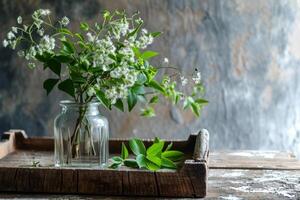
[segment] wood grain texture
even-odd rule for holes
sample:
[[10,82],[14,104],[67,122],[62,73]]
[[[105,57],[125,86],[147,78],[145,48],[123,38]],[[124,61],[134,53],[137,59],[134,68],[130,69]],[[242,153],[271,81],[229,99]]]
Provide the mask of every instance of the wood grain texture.
[[[203,197],[206,193],[206,182],[206,172],[200,172],[197,177],[193,173],[189,174],[187,171],[193,169],[184,165],[181,170],[161,170],[154,172],[129,168],[124,166],[116,170],[101,168],[55,168],[53,165],[53,139],[39,138],[28,138],[24,132],[20,131],[11,131],[5,134],[9,142],[14,144],[14,152],[5,151],[8,155],[0,160],[0,179],[6,185],[0,187],[0,191],[5,192],[12,191],[16,192],[39,193],[67,193],[109,195],[143,196],[184,197],[190,197],[199,196]],[[199,150],[200,146],[195,147],[196,139],[198,135],[189,136],[188,140],[182,140],[172,141],[176,149],[179,149],[185,152],[187,156],[187,161],[193,162],[192,156],[195,148]],[[122,142],[128,143],[128,140],[115,139],[110,141],[111,146],[117,154]],[[206,165],[206,160],[194,162],[196,165]],[[151,145],[153,141],[149,140],[145,140],[146,147]],[[202,191],[198,189],[194,190],[194,183],[198,187],[203,187]],[[207,168],[200,167],[196,170],[207,170]],[[12,174],[10,176],[6,175],[8,173]],[[34,164],[38,162],[37,166]]]
[[123,180],[123,194],[125,195],[144,196],[159,196],[156,181],[155,174],[154,172],[142,171],[130,171],[132,172],[127,172],[127,179]]

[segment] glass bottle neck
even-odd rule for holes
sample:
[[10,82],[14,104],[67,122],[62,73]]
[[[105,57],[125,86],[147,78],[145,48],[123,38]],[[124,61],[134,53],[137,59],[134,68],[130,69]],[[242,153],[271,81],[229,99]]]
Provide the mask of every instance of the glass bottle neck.
[[62,107],[62,111],[65,112],[74,112],[79,113],[85,115],[100,115],[99,108],[100,102],[95,102],[97,101],[90,102],[86,104],[80,104],[73,101],[65,100],[64,101],[60,101],[60,106]]

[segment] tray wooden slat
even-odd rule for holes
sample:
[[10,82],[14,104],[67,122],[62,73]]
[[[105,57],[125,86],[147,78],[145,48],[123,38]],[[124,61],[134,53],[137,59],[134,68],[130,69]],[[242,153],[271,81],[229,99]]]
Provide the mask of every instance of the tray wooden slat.
[[[159,170],[155,172],[122,167],[118,170],[94,168],[57,168],[53,166],[53,155],[54,141],[50,138],[27,138],[25,131],[14,130],[4,134],[4,141],[0,142],[0,192],[49,193],[83,194],[96,195],[117,195],[136,196],[189,197],[202,197],[206,196],[207,184],[208,133],[204,130],[192,135],[186,140],[180,140],[172,141],[175,148],[184,152],[188,157],[181,168],[177,170]],[[122,142],[128,143],[128,140],[118,139],[113,139],[109,141],[110,153],[115,154],[121,151],[120,147]],[[32,166],[32,161],[40,161],[41,167],[35,167]],[[145,140],[145,145],[148,146],[152,144],[152,140]]]

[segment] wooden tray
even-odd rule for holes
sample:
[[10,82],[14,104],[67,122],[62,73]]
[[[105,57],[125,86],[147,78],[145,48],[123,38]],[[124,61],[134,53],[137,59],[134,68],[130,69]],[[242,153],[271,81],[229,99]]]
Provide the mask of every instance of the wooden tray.
[[[12,130],[3,134],[0,144],[0,192],[53,193],[106,195],[147,196],[176,197],[205,197],[207,189],[207,179],[208,169],[207,165],[208,153],[208,132],[202,129],[199,133],[190,135],[187,140],[179,140],[173,141],[173,148],[185,152],[187,156],[182,168],[175,170],[159,170],[154,172],[123,167],[116,170],[110,169],[88,168],[58,168],[53,166],[53,157],[54,141],[50,138],[28,138],[23,130]],[[111,154],[119,154],[122,141],[128,144],[128,140],[116,139],[111,139],[109,143]],[[148,146],[152,144],[151,140],[145,140],[145,145]],[[34,166],[33,162],[39,162],[40,166]]]

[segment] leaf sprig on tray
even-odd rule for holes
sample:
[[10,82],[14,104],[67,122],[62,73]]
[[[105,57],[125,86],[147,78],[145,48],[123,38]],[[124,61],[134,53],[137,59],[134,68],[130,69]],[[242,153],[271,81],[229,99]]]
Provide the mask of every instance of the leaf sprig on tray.
[[180,151],[175,150],[171,150],[173,143],[168,144],[164,150],[165,142],[156,137],[152,145],[146,149],[145,145],[140,139],[136,138],[129,140],[129,145],[130,149],[134,155],[134,158],[129,158],[129,152],[125,144],[122,142],[121,156],[115,156],[111,158],[112,164],[108,167],[115,169],[123,165],[128,167],[135,168],[147,169],[152,171],[156,171],[156,170],[165,168],[170,169],[177,169],[178,164],[182,161],[184,157],[184,153]]

